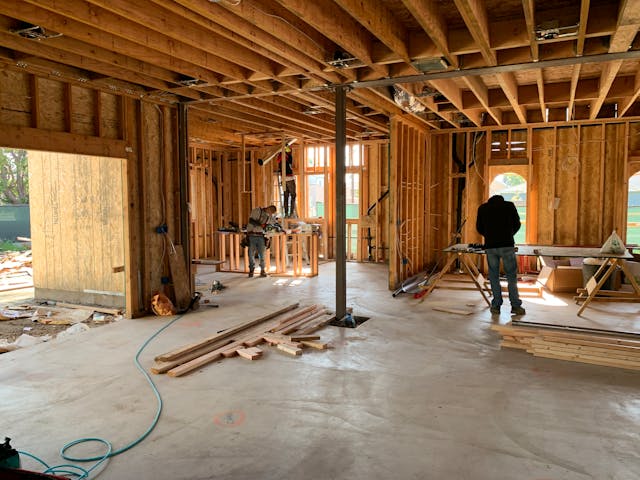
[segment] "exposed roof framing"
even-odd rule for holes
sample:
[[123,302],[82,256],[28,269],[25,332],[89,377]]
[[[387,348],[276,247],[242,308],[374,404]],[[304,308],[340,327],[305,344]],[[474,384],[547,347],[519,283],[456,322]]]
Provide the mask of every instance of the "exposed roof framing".
[[[411,115],[427,127],[437,129],[512,125],[568,118],[580,120],[639,114],[640,72],[640,0],[154,0],[3,0],[0,4],[0,62],[4,68],[19,68],[29,73],[163,103],[188,102],[191,106],[190,126],[197,141],[223,145],[260,145],[266,132],[326,141],[334,136],[333,85],[354,85],[347,98],[347,134],[350,139],[379,138],[388,135],[390,115]],[[411,108],[395,101],[393,84],[412,97]],[[49,34],[34,38],[23,31],[36,25]]]

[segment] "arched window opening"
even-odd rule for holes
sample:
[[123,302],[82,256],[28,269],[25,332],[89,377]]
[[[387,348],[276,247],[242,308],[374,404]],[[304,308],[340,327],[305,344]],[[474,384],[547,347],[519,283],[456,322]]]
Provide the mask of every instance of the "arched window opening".
[[490,196],[499,194],[503,196],[506,200],[514,203],[519,214],[522,225],[520,229],[516,234],[514,238],[517,244],[524,244],[526,241],[526,228],[527,184],[525,178],[518,174],[510,172],[506,172],[496,175],[493,179],[490,185]]
[[640,245],[640,172],[639,172],[630,177],[628,184],[627,223],[627,228],[626,243],[631,244]]

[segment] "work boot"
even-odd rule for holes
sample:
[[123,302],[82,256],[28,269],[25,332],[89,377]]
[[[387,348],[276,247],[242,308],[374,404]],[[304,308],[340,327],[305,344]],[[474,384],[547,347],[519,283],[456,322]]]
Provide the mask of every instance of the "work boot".
[[267,274],[265,270],[261,270],[260,273],[260,277],[267,277]]
[[499,315],[500,313],[500,306],[491,306],[490,309],[491,314],[494,315]]
[[254,273],[252,269],[248,274],[248,278],[252,278],[254,275]]
[[525,315],[526,311],[523,307],[519,306],[514,306],[516,307],[512,307],[511,312],[514,315]]

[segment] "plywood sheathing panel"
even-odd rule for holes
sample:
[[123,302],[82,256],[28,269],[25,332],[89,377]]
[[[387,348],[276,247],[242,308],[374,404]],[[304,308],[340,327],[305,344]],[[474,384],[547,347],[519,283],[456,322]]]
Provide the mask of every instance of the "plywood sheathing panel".
[[604,140],[604,127],[600,125],[593,126],[580,126],[580,149],[579,164],[580,170],[579,199],[578,232],[577,245],[600,244],[603,218],[603,184],[602,180],[603,166],[601,145]]
[[532,145],[532,166],[535,182],[532,186],[531,194],[537,206],[536,216],[530,220],[537,222],[538,235],[536,242],[542,245],[552,245],[554,241],[554,211],[555,189],[555,128],[533,130],[531,139]]
[[555,225],[554,243],[562,245],[577,245],[577,232],[578,188],[579,160],[578,155],[579,147],[579,131],[577,127],[564,127],[556,129],[557,139],[557,153],[555,165],[556,169],[555,174],[554,227]]
[[605,128],[604,159],[604,200],[603,205],[605,214],[604,216],[602,236],[603,242],[610,234],[614,228],[623,235],[626,230],[624,209],[626,208],[627,188],[622,188],[627,182],[625,165],[626,161],[625,148],[627,144],[624,124],[607,124]]
[[20,72],[3,69],[0,72],[0,94],[2,101],[2,106],[0,109],[0,124],[3,124],[28,127],[32,125],[31,116],[31,106],[32,89],[30,81],[30,75]]
[[96,91],[85,88],[72,85],[68,87],[68,100],[70,103],[69,114],[69,131],[72,133],[77,133],[85,135],[99,135],[96,128],[97,114]]
[[30,199],[33,220],[32,241],[34,256],[34,284],[36,297],[79,303],[92,303],[117,307],[124,307],[124,272],[114,273],[113,268],[124,264],[124,250],[122,188],[122,160],[118,159],[40,152],[29,152],[29,167],[31,183]]

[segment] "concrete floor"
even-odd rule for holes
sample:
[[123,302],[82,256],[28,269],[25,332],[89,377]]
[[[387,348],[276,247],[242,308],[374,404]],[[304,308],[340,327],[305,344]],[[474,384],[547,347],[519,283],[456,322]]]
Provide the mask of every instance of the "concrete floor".
[[[405,294],[393,299],[386,286],[387,271],[384,265],[348,264],[348,303],[357,315],[372,317],[356,329],[325,328],[320,335],[334,347],[327,351],[307,351],[295,359],[267,348],[264,359],[252,362],[232,357],[184,377],[152,376],[165,402],[158,426],[141,444],[109,461],[100,479],[226,479],[241,480],[292,479],[585,480],[637,480],[640,476],[640,372],[537,358],[523,352],[499,349],[499,336],[490,329],[491,317],[478,292],[437,290],[422,303]],[[104,437],[118,449],[139,437],[151,423],[157,405],[150,388],[132,361],[142,343],[170,319],[163,316],[117,322],[76,336],[0,355],[0,436],[10,436],[16,449],[28,451],[53,464],[63,463],[57,453],[64,444],[79,437]],[[203,308],[184,316],[150,343],[140,357],[143,366],[150,367],[154,356],[291,303],[319,303],[334,308],[334,264],[324,264],[315,279],[249,278],[235,274],[215,273],[201,276],[207,283],[216,277],[229,287],[215,298],[220,308]],[[472,316],[434,312],[433,306],[461,307],[474,303]],[[550,307],[525,300],[530,316],[542,316]],[[576,305],[555,306],[552,314],[575,318]],[[23,468],[39,470],[36,462],[23,458]],[[93,448],[86,445],[73,450],[74,455]],[[605,315],[615,315],[615,307],[607,304]],[[506,307],[499,321],[509,321]]]

